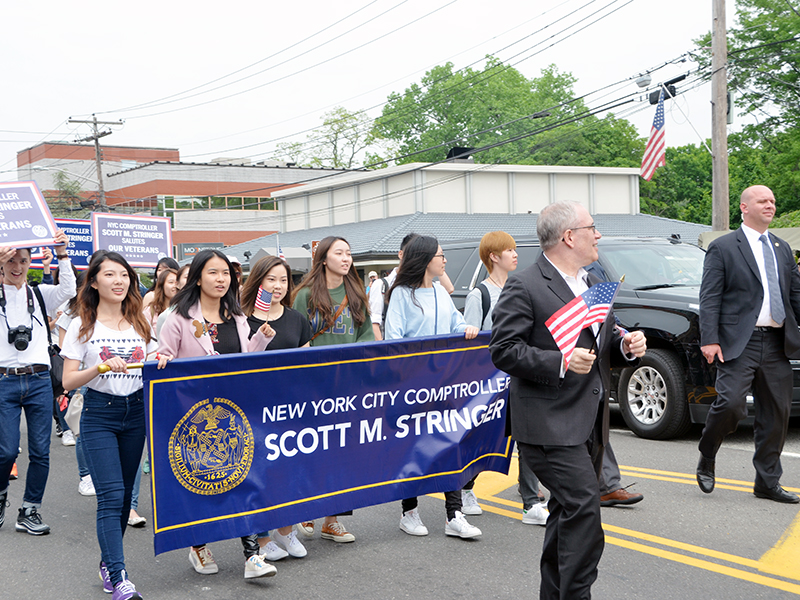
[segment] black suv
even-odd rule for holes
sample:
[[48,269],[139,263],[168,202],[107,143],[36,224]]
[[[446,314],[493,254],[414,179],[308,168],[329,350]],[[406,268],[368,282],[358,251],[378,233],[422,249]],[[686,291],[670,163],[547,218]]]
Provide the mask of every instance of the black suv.
[[[622,238],[601,238],[598,243],[599,261],[591,266],[599,276],[615,282],[626,276],[614,303],[615,313],[623,328],[642,330],[647,337],[648,350],[638,367],[614,370],[611,395],[617,400],[626,423],[637,436],[652,439],[667,439],[685,434],[691,423],[703,423],[715,396],[715,367],[707,364],[699,348],[699,290],[705,253],[698,247],[675,239],[626,237]],[[447,271],[455,287],[452,297],[457,307],[463,311],[466,294],[488,275],[478,255],[479,239],[441,245],[447,257]],[[517,240],[518,270],[523,269],[534,263],[541,251],[536,239]],[[793,361],[794,379],[792,416],[800,415],[800,362]],[[748,402],[750,418],[753,414],[752,397]]]

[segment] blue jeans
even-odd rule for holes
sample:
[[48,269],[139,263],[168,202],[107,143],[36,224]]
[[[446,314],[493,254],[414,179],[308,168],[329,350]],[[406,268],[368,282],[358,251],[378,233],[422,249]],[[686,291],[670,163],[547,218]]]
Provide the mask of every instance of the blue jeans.
[[79,477],[82,478],[90,474],[86,461],[83,449],[83,445],[81,436],[79,434],[76,438],[76,456],[78,467],[79,473]]
[[136,510],[138,507],[138,500],[140,491],[141,477],[142,474],[141,469],[137,469],[133,488],[131,498],[131,509]]
[[102,556],[114,586],[122,580],[121,571],[125,569],[123,545],[123,538],[129,515],[132,490],[145,442],[145,418],[142,389],[129,396],[117,396],[88,389],[85,394],[80,429],[84,454],[97,495],[97,534]]
[[18,454],[20,438],[20,425],[21,411],[25,410],[28,438],[28,451],[29,463],[23,500],[23,507],[33,506],[40,508],[49,472],[49,461],[50,439],[52,427],[52,385],[49,371],[25,375],[16,375],[6,374],[0,375],[0,494],[8,488],[9,475]]

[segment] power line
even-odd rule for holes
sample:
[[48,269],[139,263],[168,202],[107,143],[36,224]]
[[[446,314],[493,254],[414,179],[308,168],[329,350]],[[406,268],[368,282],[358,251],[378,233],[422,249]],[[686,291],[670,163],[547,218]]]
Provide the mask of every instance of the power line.
[[[102,111],[96,114],[106,114],[112,112],[121,112],[149,107],[157,103],[189,93],[220,81],[256,66],[308,41],[341,23],[349,19],[377,2],[379,0],[373,0],[355,11],[309,36],[253,63],[210,81],[192,88],[162,98],[132,106],[109,111]],[[338,36],[326,42],[326,44],[337,39],[342,36]],[[405,0],[391,9],[395,8],[406,1]]]
[[289,78],[325,64],[361,49],[375,42],[385,38],[436,13],[458,1],[459,0],[450,0],[449,2],[429,12],[422,16],[396,28],[387,33],[382,35],[341,53],[289,74],[253,87],[225,96],[191,105],[163,111],[130,117],[130,119],[138,119],[161,115],[186,110],[232,98],[267,86]]
[[[269,128],[311,115],[318,114],[324,110],[343,105],[353,100],[372,93],[401,81],[405,81],[411,77],[444,63],[484,45],[492,40],[503,36],[573,1],[574,0],[564,0],[559,4],[554,6],[537,15],[510,28],[499,34],[494,35],[468,48],[451,55],[445,59],[429,64],[426,68],[419,69],[370,90],[307,112],[285,120],[254,128],[208,139],[181,144],[182,147],[195,145],[228,138]],[[221,153],[234,151],[259,145],[267,142],[258,143],[219,151]],[[215,152],[187,155],[186,158],[209,155]],[[297,135],[312,131],[316,128],[310,128],[291,135]],[[385,102],[363,110],[367,111],[385,104]],[[481,61],[476,61],[470,64],[475,64]]]
[[[413,110],[425,109],[435,102],[440,102],[461,93],[468,91],[472,86],[499,75],[505,71],[566,40],[631,3],[634,0],[628,0],[624,4],[588,23],[576,31],[529,55],[512,64],[500,65],[490,71],[476,72],[461,81],[427,96],[425,100],[426,104],[405,107],[391,112],[380,117],[392,116],[394,117],[383,122],[391,123]],[[600,13],[621,0],[613,0],[606,5],[584,17],[580,22],[571,24],[547,38],[529,47],[506,59],[511,60],[537,47],[583,22],[587,19]],[[541,28],[534,34],[542,31],[592,4],[598,0],[591,0],[576,10]],[[293,134],[244,147],[260,145],[292,137]],[[447,76],[452,77],[476,63],[472,63],[466,67]],[[300,142],[301,146],[318,141],[320,137],[304,142]],[[388,101],[369,108],[360,112],[365,112],[386,104]],[[265,155],[272,157],[279,155],[278,151],[271,151]],[[510,47],[531,36],[531,34],[506,47]],[[445,77],[430,83],[434,85]],[[230,149],[222,152],[228,152],[237,149]],[[216,153],[210,152],[198,156]],[[254,156],[266,156],[263,154]]]

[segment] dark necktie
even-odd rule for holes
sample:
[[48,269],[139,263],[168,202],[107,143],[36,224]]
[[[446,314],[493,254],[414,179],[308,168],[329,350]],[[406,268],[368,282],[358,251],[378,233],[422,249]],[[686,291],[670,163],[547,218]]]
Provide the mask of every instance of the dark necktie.
[[781,296],[777,273],[774,259],[769,240],[765,233],[758,237],[762,244],[763,253],[767,278],[770,306],[770,310],[772,318],[777,324],[782,324],[785,318],[785,311]]

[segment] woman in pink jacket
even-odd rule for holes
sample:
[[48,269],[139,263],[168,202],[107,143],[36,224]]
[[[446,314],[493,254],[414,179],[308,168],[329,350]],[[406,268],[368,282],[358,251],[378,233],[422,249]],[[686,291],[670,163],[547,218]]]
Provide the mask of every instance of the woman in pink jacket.
[[[174,299],[175,310],[168,317],[161,331],[159,342],[159,352],[177,358],[197,357],[244,352],[263,351],[276,334],[266,321],[250,339],[251,329],[238,303],[237,286],[231,286],[232,266],[224,254],[216,250],[207,249],[197,254],[191,264],[186,283]],[[246,559],[244,577],[249,578],[275,575],[275,567],[265,562],[259,554],[259,546],[256,535],[241,537]],[[218,567],[210,550],[204,544],[190,548],[190,563],[199,574],[218,573]]]

